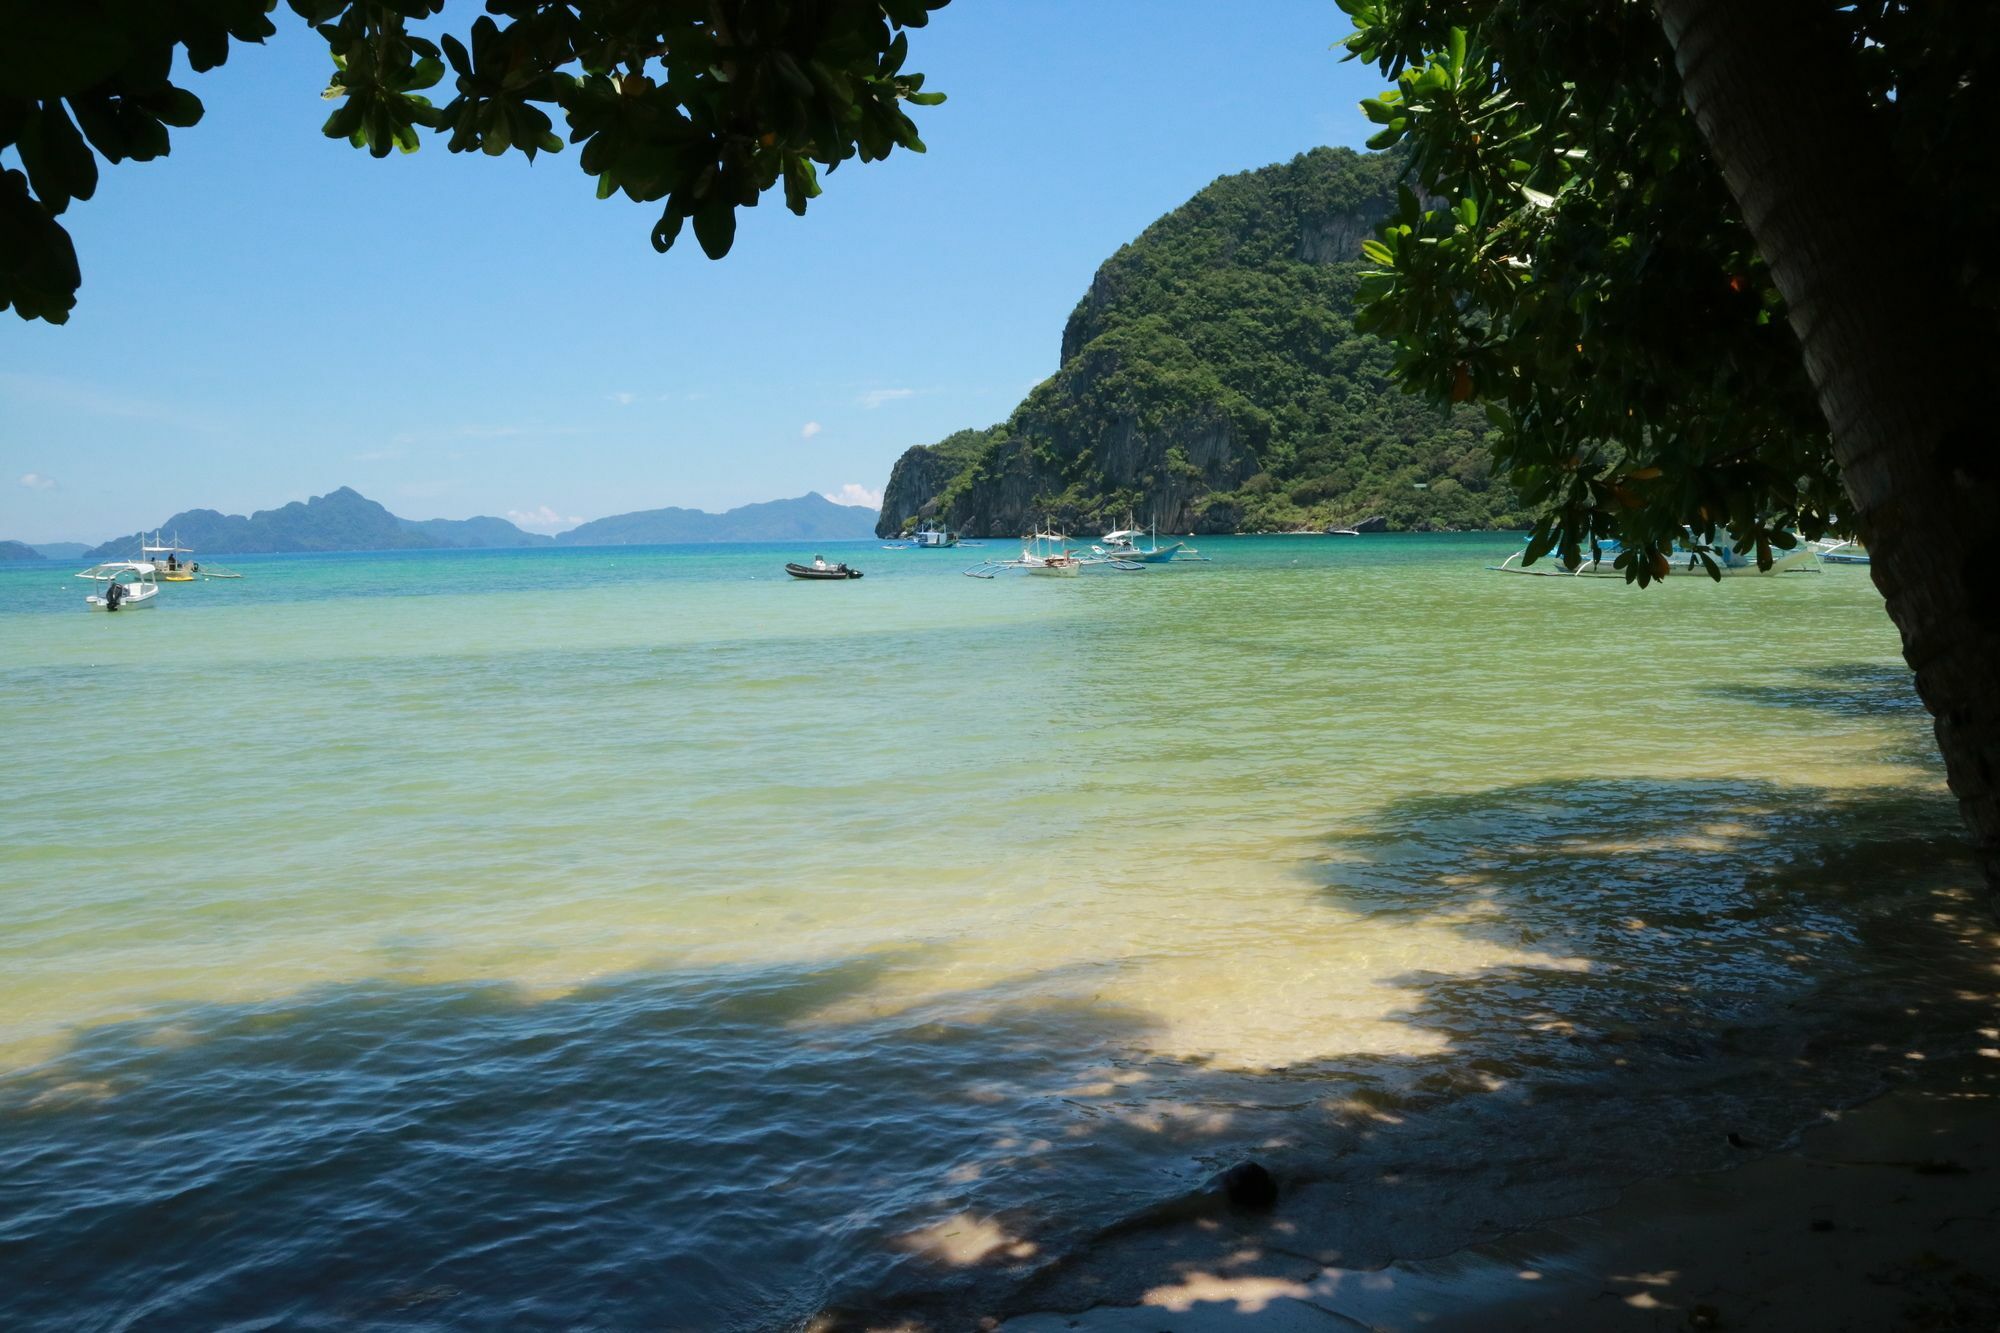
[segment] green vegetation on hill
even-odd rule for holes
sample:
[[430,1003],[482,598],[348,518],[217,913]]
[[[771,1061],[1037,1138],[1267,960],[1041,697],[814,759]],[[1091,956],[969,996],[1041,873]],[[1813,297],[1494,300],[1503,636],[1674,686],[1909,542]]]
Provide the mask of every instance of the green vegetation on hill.
[[1395,204],[1398,158],[1322,147],[1278,166],[1219,179],[1103,264],[1064,330],[1061,367],[997,427],[959,434],[904,456],[886,492],[880,532],[931,519],[989,535],[1020,532],[1046,517],[1079,530],[1132,517],[1171,530],[1226,531],[1323,527],[1380,514],[1396,529],[1526,526],[1516,495],[1489,474],[1484,418],[1466,409],[1442,411],[1403,394],[1390,380],[1395,349],[1353,327],[1363,241]]

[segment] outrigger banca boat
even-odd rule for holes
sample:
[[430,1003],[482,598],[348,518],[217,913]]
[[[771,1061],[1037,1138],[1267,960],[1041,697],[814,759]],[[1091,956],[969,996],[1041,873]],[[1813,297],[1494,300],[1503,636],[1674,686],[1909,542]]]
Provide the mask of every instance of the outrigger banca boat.
[[244,575],[211,564],[207,566],[193,559],[194,549],[179,545],[177,532],[170,538],[163,539],[157,531],[149,541],[143,538],[138,561],[153,564],[158,581],[168,583],[181,583],[217,579],[240,579]]
[[[1760,568],[1754,554],[1736,552],[1726,540],[1707,550],[1720,577],[1749,577],[1821,572],[1814,552],[1804,542],[1791,550],[1772,549],[1769,569]],[[1553,552],[1531,567],[1521,563],[1526,550],[1509,555],[1501,564],[1486,566],[1493,571],[1549,577],[1574,578],[1626,578],[1625,570],[1615,565],[1623,547],[1617,540],[1602,540],[1597,545],[1597,554],[1572,568],[1562,565]],[[1689,547],[1677,546],[1674,570],[1707,575],[1699,554]]]
[[1864,544],[1856,539],[1823,539],[1807,543],[1822,564],[1867,566],[1871,564],[1870,553]]
[[1112,560],[1121,560],[1143,564],[1161,564],[1181,560],[1207,560],[1193,548],[1188,547],[1184,541],[1176,541],[1165,547],[1159,547],[1156,532],[1152,537],[1152,546],[1148,549],[1138,548],[1136,538],[1142,534],[1137,529],[1114,529],[1100,538],[1101,544],[1091,546],[1094,553]]
[[193,582],[199,575],[199,564],[181,556],[193,557],[193,549],[178,545],[178,535],[164,542],[156,532],[151,541],[142,541],[140,560],[154,564],[156,577],[163,582]]
[[1020,558],[1008,560],[986,560],[961,572],[970,577],[992,579],[1002,572],[1014,570],[1041,577],[1076,577],[1088,566],[1105,566],[1124,572],[1144,571],[1145,565],[1139,562],[1100,554],[1092,557],[1080,556],[1070,550],[1065,536],[1044,531],[1025,538]]

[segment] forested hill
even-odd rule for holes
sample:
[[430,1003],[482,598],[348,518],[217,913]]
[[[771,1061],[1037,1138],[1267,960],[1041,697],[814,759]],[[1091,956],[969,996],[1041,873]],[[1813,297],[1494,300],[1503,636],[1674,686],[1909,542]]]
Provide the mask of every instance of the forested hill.
[[1444,415],[1390,384],[1391,348],[1352,327],[1362,242],[1394,202],[1399,166],[1390,155],[1321,147],[1278,166],[1219,179],[1103,264],[1063,330],[1060,368],[998,425],[906,451],[891,474],[877,531],[886,536],[925,520],[977,535],[1015,535],[1049,521],[1079,532],[1132,520],[1174,533],[1291,530],[1383,517],[1396,529],[1526,526],[1517,497],[1488,476],[1483,417],[1465,408]]
[[[339,551],[547,544],[552,538],[523,532],[505,520],[487,517],[464,520],[405,520],[347,486],[324,495],[243,516],[202,509],[179,512],[153,530],[193,548],[197,553],[241,553]],[[88,559],[130,559],[148,534],[141,533],[115,538],[86,553]]]
[[116,538],[84,553],[89,560],[132,558],[152,531],[174,539],[202,554],[478,548],[748,541],[858,540],[869,536],[874,517],[869,509],[838,504],[815,492],[794,498],[745,505],[720,513],[671,508],[611,516],[589,522],[555,536],[526,532],[504,519],[487,516],[458,520],[401,518],[351,488],[344,486],[326,494],[246,516],[201,509],[177,513],[146,533]]

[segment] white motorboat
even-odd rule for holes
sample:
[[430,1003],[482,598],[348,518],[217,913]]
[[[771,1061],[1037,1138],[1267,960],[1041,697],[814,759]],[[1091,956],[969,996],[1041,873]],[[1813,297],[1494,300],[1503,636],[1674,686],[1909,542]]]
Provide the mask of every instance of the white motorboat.
[[154,565],[147,561],[120,561],[96,565],[78,573],[76,577],[103,584],[103,590],[85,595],[87,608],[94,611],[116,612],[151,608],[160,591]]
[[959,540],[957,535],[948,531],[934,528],[926,528],[911,534],[910,545],[917,549],[946,549],[957,545]]

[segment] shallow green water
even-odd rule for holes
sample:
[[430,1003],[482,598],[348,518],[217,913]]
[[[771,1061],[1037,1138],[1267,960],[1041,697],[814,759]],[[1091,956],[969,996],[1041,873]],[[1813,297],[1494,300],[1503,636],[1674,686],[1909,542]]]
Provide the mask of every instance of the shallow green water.
[[[245,558],[242,582],[166,587],[152,612],[93,617],[64,569],[0,571],[0,725],[13,742],[0,784],[0,1168],[31,1191],[0,1213],[0,1279],[31,1276],[30,1324],[133,1317],[410,1322],[787,1327],[825,1307],[947,1309],[1247,1150],[1362,1182],[1379,1166],[1352,1131],[1357,1106],[1406,1126],[1379,1149],[1458,1173],[1450,1190],[1355,1237],[1351,1253],[1407,1253],[1672,1162],[1707,1162],[1718,1110],[1779,1138],[1880,1072],[1865,1050],[1774,1080],[1757,1072],[1927,972],[1898,904],[1963,883],[1952,815],[1880,601],[1862,571],[1637,589],[1487,574],[1506,537],[1205,540],[1214,563],[1066,580],[959,578],[974,554],[845,549],[864,581],[799,585],[777,571],[804,550],[745,547]],[[1572,1152],[1572,1140],[1612,1085],[1654,1107],[1647,1129]],[[1497,1115],[1514,1143],[1461,1175]],[[1598,1037],[1647,1053],[1620,1066]]]

